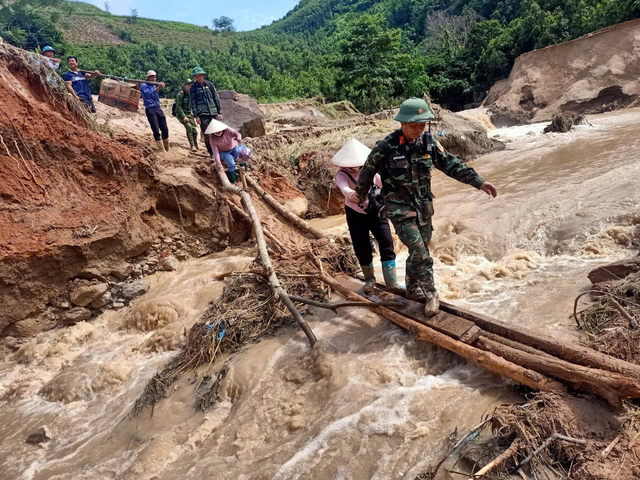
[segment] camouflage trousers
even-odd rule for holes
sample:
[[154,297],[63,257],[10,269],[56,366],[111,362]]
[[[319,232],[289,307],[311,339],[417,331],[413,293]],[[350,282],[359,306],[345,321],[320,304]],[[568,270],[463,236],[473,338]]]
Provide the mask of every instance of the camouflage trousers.
[[181,122],[185,128],[188,137],[192,136],[195,133],[197,133],[197,125],[195,120],[193,116],[191,115],[187,115],[187,118],[190,120],[186,123],[184,123],[181,118],[180,120]]
[[435,292],[435,286],[433,268],[433,261],[428,248],[433,232],[432,222],[430,216],[425,222],[421,221],[416,217],[411,218],[397,219],[392,220],[396,233],[403,244],[407,246],[409,253],[406,263],[406,281],[407,289],[416,284],[420,286],[424,292]]

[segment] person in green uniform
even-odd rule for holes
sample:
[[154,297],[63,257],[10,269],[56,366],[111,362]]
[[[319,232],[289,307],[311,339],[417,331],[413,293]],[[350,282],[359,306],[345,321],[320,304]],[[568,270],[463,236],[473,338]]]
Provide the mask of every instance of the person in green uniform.
[[373,183],[375,175],[379,173],[382,180],[382,192],[385,202],[383,213],[393,224],[399,239],[408,247],[409,255],[406,264],[406,287],[408,299],[425,302],[425,316],[433,316],[439,312],[439,304],[434,281],[433,262],[428,248],[433,232],[432,218],[434,211],[431,184],[431,172],[434,167],[462,183],[469,184],[493,197],[497,197],[497,190],[493,185],[483,180],[475,171],[453,155],[446,152],[440,143],[424,130],[427,122],[435,118],[430,108],[424,100],[412,97],[404,102],[394,119],[401,123],[401,127],[376,144],[363,166],[351,201],[362,202],[366,197]]
[[210,135],[205,133],[212,120],[223,120],[223,116],[221,110],[221,103],[214,84],[210,81],[205,79],[206,72],[200,67],[196,67],[191,71],[195,81],[190,90],[191,104],[191,110],[195,118],[198,125],[200,125],[201,129],[209,155],[213,154],[210,143]]
[[176,106],[176,116],[184,126],[186,130],[186,134],[192,151],[198,150],[198,146],[197,139],[198,139],[196,122],[191,110],[190,90],[193,83],[192,79],[187,79],[185,83],[184,89],[179,92],[175,100]]

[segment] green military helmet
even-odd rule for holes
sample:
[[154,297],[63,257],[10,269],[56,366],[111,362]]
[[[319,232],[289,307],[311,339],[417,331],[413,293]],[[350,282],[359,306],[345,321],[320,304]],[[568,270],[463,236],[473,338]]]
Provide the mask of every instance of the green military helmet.
[[417,98],[410,98],[403,102],[398,113],[393,119],[402,123],[425,123],[436,118],[429,106],[424,100]]
[[206,74],[206,73],[202,68],[198,66],[199,67],[194,67],[192,71],[192,75],[195,75],[193,76],[200,74]]
[[184,83],[185,85],[193,83],[193,80],[191,78],[187,78]]

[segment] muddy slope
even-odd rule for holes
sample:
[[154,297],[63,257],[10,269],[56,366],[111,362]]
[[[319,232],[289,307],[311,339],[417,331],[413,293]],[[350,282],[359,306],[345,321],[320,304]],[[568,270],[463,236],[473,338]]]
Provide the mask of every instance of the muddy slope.
[[[183,231],[203,236],[214,227],[213,223],[228,224],[228,210],[218,205],[218,200],[195,180],[159,173],[152,153],[134,140],[124,137],[114,140],[91,129],[91,121],[55,78],[28,53],[6,45],[0,45],[0,222],[0,333],[10,325],[51,309],[63,318],[67,305],[69,282],[77,278],[107,280],[128,259],[141,254],[151,247],[155,236]],[[40,321],[32,319],[36,330]]]
[[640,92],[640,20],[634,20],[607,28],[572,41],[523,54],[517,59],[508,79],[497,82],[491,89],[483,105],[490,108],[493,112],[492,121],[499,127],[521,123],[546,121],[560,113],[596,113],[637,104]]

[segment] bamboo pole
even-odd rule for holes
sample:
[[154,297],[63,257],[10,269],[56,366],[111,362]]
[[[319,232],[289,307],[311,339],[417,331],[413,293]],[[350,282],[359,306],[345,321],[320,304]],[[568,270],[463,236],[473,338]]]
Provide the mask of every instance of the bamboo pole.
[[[267,227],[263,225],[263,231],[266,237],[283,253],[289,251]],[[240,208],[228,198],[225,198],[226,202],[229,206],[235,212],[244,219],[251,222],[251,218],[249,216],[245,211]]]
[[266,270],[267,278],[275,295],[279,297],[291,313],[296,321],[302,329],[307,337],[312,348],[317,341],[316,337],[281,285],[273,267],[269,256],[260,219],[255,209],[248,193],[236,186],[231,184],[223,170],[215,168],[225,189],[232,193],[240,195],[244,210],[250,218],[253,225],[255,235],[261,261]]
[[[563,384],[534,371],[508,361],[490,352],[484,351],[461,342],[401,315],[385,307],[377,307],[372,309],[375,312],[412,333],[417,340],[433,343],[461,356],[493,373],[509,378],[532,389],[567,394],[566,388]],[[368,301],[325,273],[321,276],[322,280],[351,301]]]
[[290,295],[291,300],[298,303],[301,303],[320,308],[332,310],[336,314],[338,308],[352,307],[373,308],[381,306],[401,306],[401,304],[396,302],[371,302],[367,301],[361,302],[340,302],[331,304],[312,300],[307,298]]
[[245,175],[246,180],[250,187],[269,205],[289,222],[299,229],[312,236],[317,239],[326,238],[330,237],[291,212],[287,208],[283,206],[268,193],[262,189],[256,181],[250,175]]

